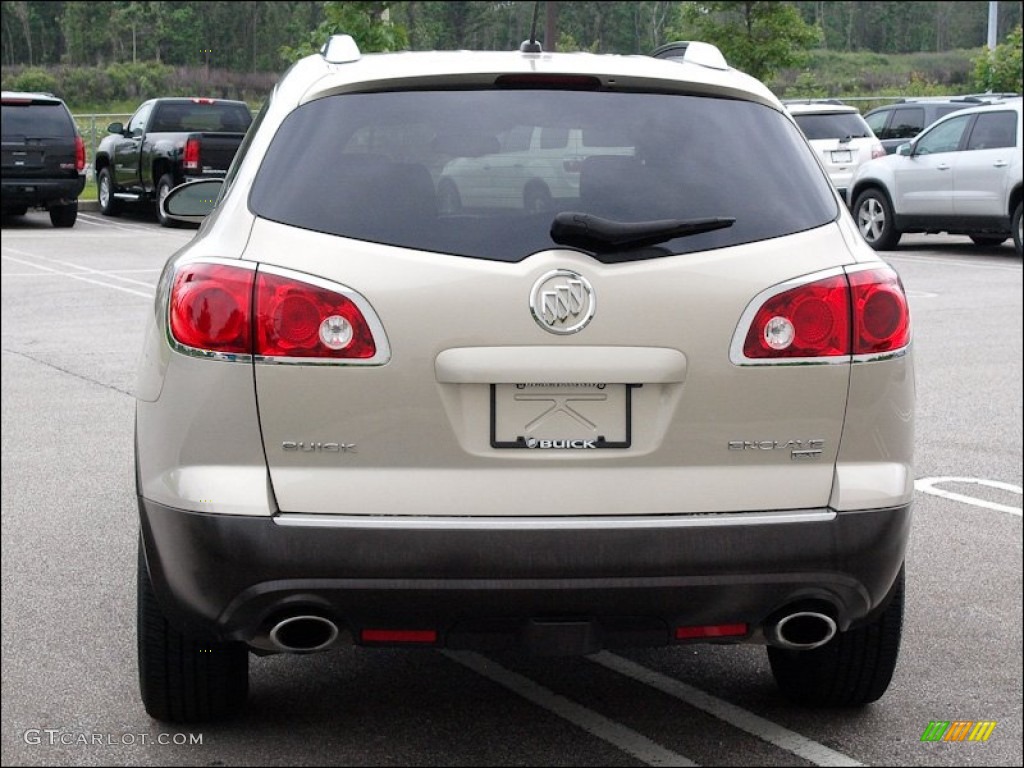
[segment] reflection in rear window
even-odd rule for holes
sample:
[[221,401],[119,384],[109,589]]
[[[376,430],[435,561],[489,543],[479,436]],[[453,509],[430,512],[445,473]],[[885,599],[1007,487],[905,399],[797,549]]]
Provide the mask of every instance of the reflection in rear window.
[[851,113],[837,113],[835,114],[813,114],[795,115],[794,119],[809,140],[857,138],[867,138],[872,134],[865,120],[859,114]]
[[301,106],[286,118],[271,144],[250,194],[250,206],[258,216],[300,228],[380,243],[475,258],[517,262],[538,251],[558,247],[549,235],[556,212],[579,211],[626,222],[713,217],[736,218],[731,228],[673,240],[656,249],[656,254],[693,252],[782,236],[820,226],[836,217],[837,207],[829,185],[802,138],[784,117],[770,108],[742,101],[659,94],[537,90],[464,90],[332,95]]

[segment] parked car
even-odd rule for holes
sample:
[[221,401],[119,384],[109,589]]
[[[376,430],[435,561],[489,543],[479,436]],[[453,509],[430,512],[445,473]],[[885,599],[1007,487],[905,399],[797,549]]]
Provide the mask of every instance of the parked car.
[[165,217],[159,203],[173,187],[185,182],[207,178],[223,178],[253,118],[246,102],[199,97],[191,98],[169,98],[149,99],[137,109],[126,126],[119,122],[111,123],[96,152],[94,166],[100,210],[106,216],[118,216],[126,204],[140,204],[154,207],[161,225],[170,226],[174,223]]
[[72,228],[77,218],[79,196],[85,186],[85,145],[72,116],[63,100],[48,93],[3,91],[0,100],[2,123],[2,185],[0,192],[3,216],[23,215],[31,208],[47,209],[53,227]]
[[926,127],[941,117],[966,108],[1014,97],[1014,94],[979,94],[944,98],[927,97],[923,98],[902,99],[895,103],[875,108],[865,113],[864,118],[875,134],[880,140],[887,154],[893,154],[900,145],[905,144],[915,137]]
[[818,155],[832,182],[845,201],[849,184],[857,167],[863,162],[886,155],[883,147],[856,107],[832,100],[786,102],[786,106]]
[[[716,47],[683,42],[656,56],[461,51],[362,55],[350,37],[339,36],[284,75],[259,114],[225,180],[184,184],[164,199],[165,214],[203,225],[164,267],[146,332],[136,391],[136,478],[141,530],[137,576],[141,698],[154,718],[193,721],[239,710],[247,695],[249,653],[309,653],[343,646],[498,649],[569,655],[621,647],[743,642],[767,646],[771,669],[785,695],[813,705],[859,706],[884,694],[898,659],[913,481],[914,375],[909,308],[898,274],[858,237],[850,214],[791,117],[767,86],[730,68]],[[615,135],[621,152],[582,159],[577,195],[552,196],[551,205],[450,210],[439,205],[434,179],[455,157],[487,155],[487,140],[518,126],[547,129],[554,114],[571,135]]]
[[896,154],[860,166],[851,187],[854,215],[862,236],[874,248],[887,251],[896,247],[903,233],[945,233],[968,236],[979,246],[999,245],[1012,237],[1017,254],[1021,255],[1022,181],[1022,101],[1019,97],[1005,102],[964,109],[940,119],[907,145],[900,147]]
[[[580,173],[587,158],[599,156],[631,156],[635,152],[626,137],[610,135],[599,127],[590,127],[586,130],[565,125],[558,116],[552,116],[551,122],[542,126],[519,124],[502,131],[499,136],[482,135],[473,145],[482,146],[490,142],[492,151],[479,156],[457,156],[443,166],[437,186],[441,211],[454,213],[469,208],[517,208],[539,212],[549,210],[555,202],[579,197]],[[447,143],[459,152],[452,139],[459,141],[463,137],[445,137]]]

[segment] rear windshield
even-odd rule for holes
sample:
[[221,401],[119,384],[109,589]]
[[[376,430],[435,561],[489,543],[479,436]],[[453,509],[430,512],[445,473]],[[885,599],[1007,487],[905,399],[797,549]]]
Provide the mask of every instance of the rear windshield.
[[871,130],[862,116],[856,113],[834,113],[832,114],[811,114],[795,115],[794,119],[809,140],[857,138],[867,138],[871,136]]
[[720,217],[736,219],[732,227],[667,241],[650,252],[621,258],[691,252],[777,237],[819,226],[837,217],[837,206],[827,181],[798,131],[778,112],[754,103],[680,95],[540,90],[469,90],[461,91],[417,91],[334,95],[303,105],[289,114],[272,141],[251,191],[250,207],[260,217],[306,229],[374,242],[474,258],[517,262],[538,251],[557,247],[549,232],[557,212],[582,212],[623,222]]
[[69,138],[75,136],[75,127],[65,107],[59,103],[15,104],[4,103],[2,107],[2,128],[0,132],[5,139],[50,138]]
[[245,104],[218,102],[207,103],[203,102],[168,102],[159,105],[149,132],[245,132],[251,123],[251,113]]

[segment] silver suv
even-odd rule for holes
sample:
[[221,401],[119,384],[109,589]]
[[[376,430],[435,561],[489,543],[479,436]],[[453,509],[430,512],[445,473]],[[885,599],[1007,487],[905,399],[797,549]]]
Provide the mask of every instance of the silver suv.
[[885,150],[856,107],[850,106],[835,100],[786,102],[786,107],[792,115],[814,149],[840,195],[846,200],[849,185],[858,167],[869,160],[885,156]]
[[[143,701],[156,719],[197,720],[236,711],[246,699],[249,654],[323,652],[338,646],[518,649],[538,654],[588,654],[604,648],[722,643],[764,644],[781,691],[811,705],[860,705],[883,695],[897,662],[913,481],[914,371],[907,301],[898,275],[865,244],[792,117],[763,84],[729,67],[717,49],[699,42],[672,46],[667,57],[517,52],[447,52],[362,55],[344,35],[289,70],[259,114],[224,181],[183,184],[164,200],[166,214],[204,224],[164,268],[145,339],[137,388],[137,484],[141,526],[138,574],[139,666]],[[494,139],[523,126],[581,136],[562,161],[580,164],[577,193],[553,195],[549,205],[442,206],[438,186],[465,159],[493,154]],[[487,185],[507,183],[495,165]]]
[[961,110],[936,121],[909,144],[900,147],[896,153],[860,166],[850,187],[854,213],[861,234],[872,247],[881,250],[895,249],[903,233],[945,233],[969,236],[976,245],[991,247],[1012,238],[1018,257],[1022,252],[1022,156],[1022,98]]

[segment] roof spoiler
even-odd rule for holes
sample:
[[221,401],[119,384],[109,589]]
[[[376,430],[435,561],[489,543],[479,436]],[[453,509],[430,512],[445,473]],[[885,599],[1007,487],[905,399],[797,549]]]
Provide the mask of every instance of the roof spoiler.
[[320,49],[321,56],[329,63],[338,64],[354,62],[361,58],[361,53],[355,41],[349,34],[337,34],[331,36]]
[[730,68],[724,56],[718,47],[712,44],[698,41],[675,41],[663,45],[654,50],[650,55],[655,58],[661,58],[686,63],[696,64],[704,67],[721,70],[726,70]]

